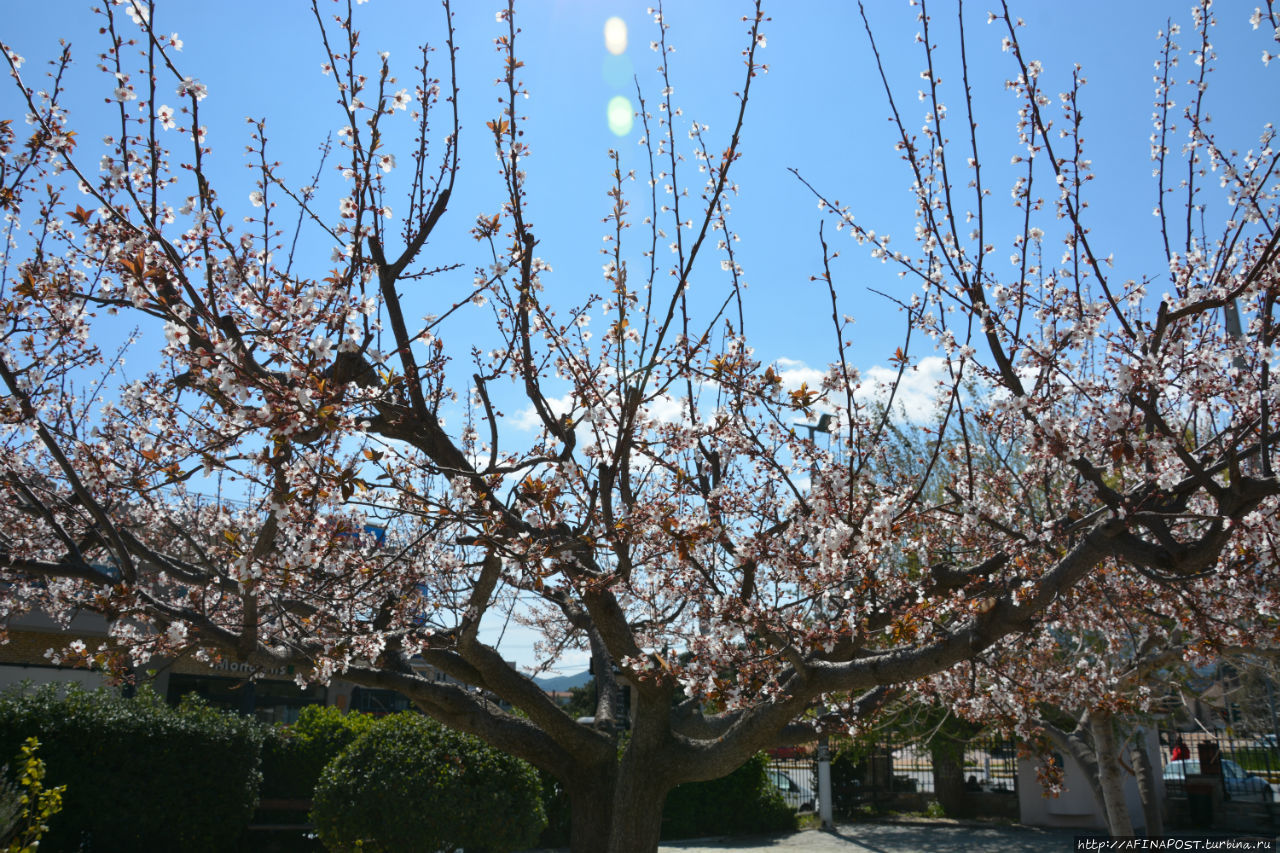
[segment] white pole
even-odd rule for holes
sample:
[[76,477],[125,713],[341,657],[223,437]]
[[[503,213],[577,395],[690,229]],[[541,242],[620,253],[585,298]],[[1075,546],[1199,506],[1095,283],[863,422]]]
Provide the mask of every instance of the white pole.
[[822,829],[827,830],[834,829],[832,806],[830,760],[830,750],[826,733],[820,736],[817,754],[818,762],[818,806]]

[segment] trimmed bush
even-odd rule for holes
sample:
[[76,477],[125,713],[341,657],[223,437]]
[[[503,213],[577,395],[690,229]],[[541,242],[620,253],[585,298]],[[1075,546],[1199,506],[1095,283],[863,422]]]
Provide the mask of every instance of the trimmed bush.
[[62,813],[52,820],[42,849],[111,851],[140,850],[224,851],[233,848],[253,813],[260,777],[258,766],[262,730],[254,721],[218,711],[189,700],[173,709],[145,686],[134,699],[124,699],[112,690],[89,691],[52,684],[40,688],[8,691],[0,697],[0,754],[15,754],[26,737],[38,736],[49,778],[68,783]]
[[262,749],[262,785],[260,793],[262,799],[310,799],[325,767],[360,735],[373,726],[375,717],[355,711],[345,714],[339,708],[331,706],[309,705],[301,710],[298,720],[290,726],[276,725],[267,730]]
[[312,819],[326,848],[337,851],[361,850],[370,853],[407,853],[483,849],[499,853],[533,846],[546,822],[537,774],[528,764],[484,745],[479,739],[449,730],[419,714],[405,712],[380,719],[325,768],[315,792]]
[[796,814],[767,776],[768,758],[764,753],[759,753],[729,775],[717,780],[679,785],[669,793],[664,806],[662,837],[667,839],[696,837],[708,835],[764,833],[795,830],[798,826]]

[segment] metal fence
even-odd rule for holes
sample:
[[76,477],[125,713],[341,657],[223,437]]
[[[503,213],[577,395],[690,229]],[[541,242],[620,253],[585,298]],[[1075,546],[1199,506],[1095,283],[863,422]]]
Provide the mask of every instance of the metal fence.
[[[964,791],[973,794],[1014,794],[1017,790],[1017,748],[1014,741],[997,735],[984,735],[965,742],[933,742],[917,740],[887,740],[874,744],[832,743],[833,803],[837,812],[849,813],[863,806],[881,807],[902,795],[918,794],[928,799],[936,796],[936,780],[963,786]],[[815,754],[790,751],[776,751],[769,761],[770,779],[793,808],[806,809],[816,804],[817,776]],[[935,761],[942,763],[935,772]]]
[[1205,732],[1162,731],[1159,736],[1167,822],[1174,827],[1216,828],[1241,833],[1273,833],[1280,822],[1280,752],[1275,734],[1254,735],[1221,731]]
[[771,756],[767,771],[770,781],[782,794],[789,806],[798,811],[816,810],[817,802],[817,783],[816,760],[808,755],[782,754]]
[[[956,745],[959,749],[959,767],[966,789],[972,792],[1012,793],[1017,791],[1017,749],[1015,741],[996,735],[984,735]],[[935,794],[935,762],[946,749],[942,745],[929,742],[911,742],[901,745],[892,746],[892,769],[889,781],[895,789]]]
[[1275,734],[1250,735],[1221,732],[1183,732],[1161,731],[1160,738],[1163,778],[1167,794],[1173,797],[1186,796],[1186,776],[1206,774],[1220,777],[1225,800],[1241,802],[1275,802],[1275,792],[1280,790],[1280,751]]
[[[1018,745],[1012,739],[987,734],[965,741],[883,740],[875,744],[832,743],[833,808],[838,816],[851,816],[866,808],[921,808],[921,800],[944,799],[946,794],[937,790],[939,783],[950,785],[953,798],[960,783],[968,810],[975,815],[1017,815]],[[1173,826],[1194,825],[1210,816],[1197,816],[1186,782],[1192,776],[1191,795],[1208,774],[1218,791],[1211,797],[1220,810],[1211,817],[1214,826],[1252,831],[1280,824],[1280,743],[1274,734],[1249,735],[1236,733],[1161,731],[1159,769],[1167,796],[1166,813]],[[769,763],[770,778],[793,809],[817,809],[817,771],[814,751],[776,751]]]

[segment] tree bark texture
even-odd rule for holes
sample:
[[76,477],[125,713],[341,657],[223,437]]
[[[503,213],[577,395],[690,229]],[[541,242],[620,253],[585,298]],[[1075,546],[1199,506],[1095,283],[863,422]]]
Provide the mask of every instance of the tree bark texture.
[[1140,737],[1131,757],[1140,795],[1145,823],[1145,835],[1150,838],[1159,838],[1164,836],[1164,830],[1162,810],[1156,782],[1156,771],[1152,764],[1145,736]]
[[1099,777],[1105,807],[1108,832],[1114,836],[1132,836],[1134,832],[1131,818],[1128,811],[1124,791],[1123,771],[1120,765],[1119,743],[1116,737],[1114,717],[1108,712],[1096,711],[1090,713],[1089,724],[1098,763]]
[[566,785],[570,811],[570,853],[592,853],[606,849],[613,822],[612,816],[615,788],[613,775],[610,768],[594,775],[584,774],[584,778]]
[[655,774],[624,774],[619,779],[613,794],[611,821],[607,837],[602,838],[594,845],[580,846],[575,838],[573,847],[574,853],[584,853],[588,850],[610,853],[656,853],[661,835],[663,805],[670,786]]
[[945,814],[949,817],[956,818],[972,817],[973,811],[966,791],[963,764],[963,744],[941,735],[933,738],[929,745],[932,761],[932,770],[936,797]]

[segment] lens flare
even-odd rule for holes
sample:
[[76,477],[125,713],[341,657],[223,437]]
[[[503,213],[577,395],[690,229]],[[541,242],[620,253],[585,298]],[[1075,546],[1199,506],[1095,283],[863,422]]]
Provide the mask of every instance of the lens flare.
[[607,121],[610,131],[617,136],[622,137],[630,133],[633,125],[634,110],[628,98],[618,95],[610,99],[607,105]]
[[605,46],[609,53],[616,55],[620,55],[626,52],[628,41],[627,25],[623,19],[615,16],[606,20],[604,27],[604,36]]

